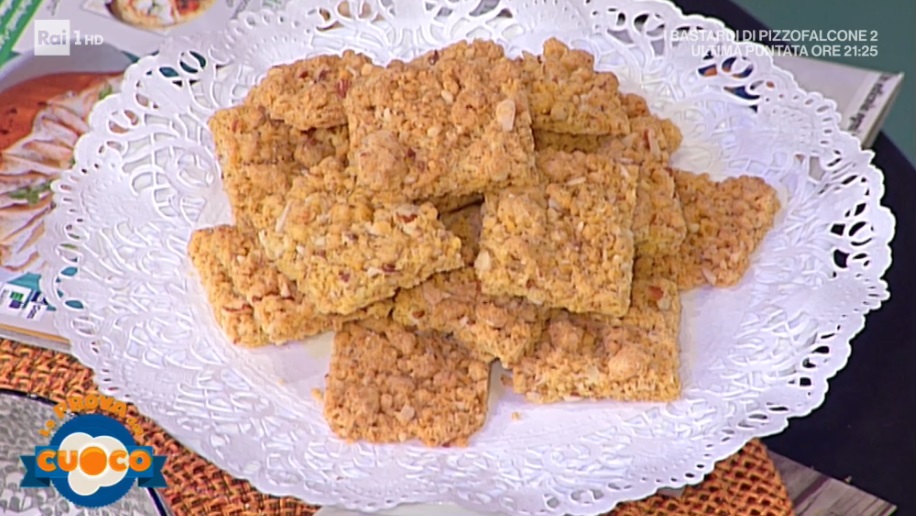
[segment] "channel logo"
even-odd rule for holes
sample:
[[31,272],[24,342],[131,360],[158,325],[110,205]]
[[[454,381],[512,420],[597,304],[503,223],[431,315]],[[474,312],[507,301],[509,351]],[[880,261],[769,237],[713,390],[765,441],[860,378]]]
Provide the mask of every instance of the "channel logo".
[[71,30],[70,20],[62,19],[52,19],[48,20],[34,20],[33,25],[33,44],[35,56],[71,56],[71,46],[96,46],[104,44],[104,38],[101,34],[87,33],[78,29]]
[[154,455],[153,447],[138,445],[126,427],[115,419],[101,414],[80,414],[74,416],[58,428],[48,445],[34,447],[34,455],[21,455],[26,472],[19,486],[23,488],[54,488],[63,496],[76,505],[88,508],[102,507],[113,504],[125,496],[134,485],[140,488],[163,488],[167,486],[161,471],[167,457]]

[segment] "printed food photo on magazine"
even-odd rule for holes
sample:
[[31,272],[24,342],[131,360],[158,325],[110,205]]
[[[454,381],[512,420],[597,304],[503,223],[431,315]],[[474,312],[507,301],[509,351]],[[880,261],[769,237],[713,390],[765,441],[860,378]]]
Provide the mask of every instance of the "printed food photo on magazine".
[[86,46],[75,48],[71,56],[37,56],[31,51],[14,57],[0,69],[0,279],[3,283],[0,292],[0,324],[31,333],[54,336],[53,326],[47,324],[49,307],[37,287],[44,264],[35,246],[45,230],[45,217],[54,208],[50,184],[73,165],[73,147],[88,127],[88,117],[96,102],[118,88],[122,72],[132,62],[129,57],[108,44],[95,47]]

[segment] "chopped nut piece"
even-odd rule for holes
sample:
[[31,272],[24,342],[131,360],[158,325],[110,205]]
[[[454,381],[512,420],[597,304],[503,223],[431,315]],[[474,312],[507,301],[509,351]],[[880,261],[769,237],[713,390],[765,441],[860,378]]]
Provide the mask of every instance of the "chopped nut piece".
[[512,131],[514,127],[516,112],[515,102],[511,99],[506,99],[496,104],[496,117],[502,129],[507,132]]

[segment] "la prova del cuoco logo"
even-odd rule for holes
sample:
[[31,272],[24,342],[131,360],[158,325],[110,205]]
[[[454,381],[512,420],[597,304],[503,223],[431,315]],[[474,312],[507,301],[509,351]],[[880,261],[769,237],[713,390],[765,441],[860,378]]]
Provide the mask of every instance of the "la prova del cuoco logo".
[[[82,413],[73,415],[54,432],[48,445],[34,447],[34,455],[20,456],[27,472],[19,486],[23,488],[53,488],[73,504],[88,508],[102,507],[113,504],[125,496],[134,485],[140,488],[163,488],[167,486],[161,471],[167,457],[155,455],[152,447],[139,445],[125,425],[107,415]],[[99,406],[101,397],[93,396],[95,400],[90,401],[88,396],[84,399],[71,397],[66,404],[59,405],[55,410],[58,415],[64,413],[61,406],[86,410],[86,404]],[[109,407],[117,403],[108,398]],[[49,432],[42,430],[41,435],[48,436]],[[49,421],[49,429],[57,425]]]

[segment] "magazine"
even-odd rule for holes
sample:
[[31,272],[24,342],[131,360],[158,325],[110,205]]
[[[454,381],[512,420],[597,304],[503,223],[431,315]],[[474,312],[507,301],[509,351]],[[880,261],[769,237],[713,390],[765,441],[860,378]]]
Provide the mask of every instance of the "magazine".
[[[285,0],[0,0],[0,199],[0,336],[23,342],[66,351],[66,341],[57,334],[54,322],[57,312],[40,292],[39,283],[44,265],[34,246],[44,231],[43,216],[53,209],[50,183],[72,166],[72,149],[80,135],[87,129],[85,121],[95,102],[119,88],[121,74],[140,56],[155,52],[166,37],[219,29],[241,11],[279,7]],[[776,63],[794,73],[799,83],[808,90],[820,91],[837,102],[842,118],[842,126],[861,139],[866,147],[872,143],[899,89],[903,74],[885,73],[797,57],[776,56]]]
[[826,97],[835,101],[842,118],[839,126],[859,139],[866,148],[873,144],[900,90],[904,74],[877,71],[834,63],[787,55],[775,55],[774,60],[776,65],[792,73],[799,84],[808,91],[818,91]]

